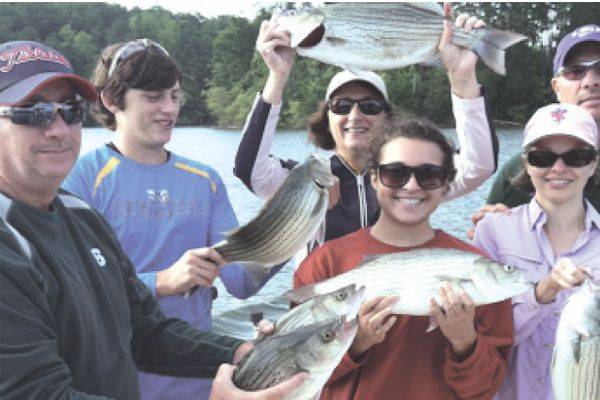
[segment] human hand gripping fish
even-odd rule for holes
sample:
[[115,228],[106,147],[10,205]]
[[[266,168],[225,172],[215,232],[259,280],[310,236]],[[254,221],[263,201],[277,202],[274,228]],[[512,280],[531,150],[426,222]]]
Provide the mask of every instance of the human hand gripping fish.
[[215,250],[209,247],[203,247],[205,248],[191,249],[187,251],[170,267],[156,273],[156,296],[160,297],[187,293],[186,298],[198,287],[211,287],[214,280],[219,275],[219,268],[227,264],[227,261]]

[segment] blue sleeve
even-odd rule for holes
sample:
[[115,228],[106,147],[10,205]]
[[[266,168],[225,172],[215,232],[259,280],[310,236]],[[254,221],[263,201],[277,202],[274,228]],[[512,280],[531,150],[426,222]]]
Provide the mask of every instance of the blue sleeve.
[[83,159],[79,159],[69,174],[62,183],[61,187],[65,190],[75,195],[83,200],[97,209],[97,205],[93,203],[92,194],[92,190],[94,177],[90,176],[86,177],[84,165],[85,161]]
[[151,290],[153,298],[154,297],[156,297],[156,272],[136,272],[137,275],[140,280]]
[[[239,225],[236,217],[228,197],[226,189],[220,177],[215,173],[212,178],[216,185],[216,189],[211,206],[211,216],[209,234],[209,245],[212,245],[224,239],[224,234],[238,227]],[[251,278],[246,272],[243,266],[239,264],[231,264],[221,268],[219,275],[227,291],[232,295],[241,299],[245,299],[255,294],[275,273],[281,269],[281,265],[273,268],[267,278],[260,285],[255,286]]]

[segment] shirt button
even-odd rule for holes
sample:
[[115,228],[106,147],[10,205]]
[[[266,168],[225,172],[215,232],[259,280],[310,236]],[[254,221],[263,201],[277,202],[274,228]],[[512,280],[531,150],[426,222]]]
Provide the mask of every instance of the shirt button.
[[542,385],[544,383],[544,379],[542,377],[538,377],[537,380],[538,384]]
[[552,349],[553,346],[551,344],[547,343],[543,346],[547,349]]

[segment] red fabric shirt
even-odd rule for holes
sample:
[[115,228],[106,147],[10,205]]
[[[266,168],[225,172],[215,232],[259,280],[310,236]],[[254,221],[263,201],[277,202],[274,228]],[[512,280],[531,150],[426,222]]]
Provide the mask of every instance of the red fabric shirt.
[[[346,354],[323,390],[320,399],[343,400],[348,399],[365,400],[408,399],[412,400],[491,399],[502,383],[509,353],[513,340],[513,326],[510,300],[503,302],[477,307],[475,313],[477,340],[473,353],[462,362],[454,356],[449,343],[438,327],[434,332],[426,333],[430,317],[400,315],[383,342],[372,346],[357,363]],[[436,231],[435,237],[422,245],[411,248],[400,248],[380,242],[371,236],[369,227],[328,242],[311,253],[299,267],[294,276],[295,288],[327,279],[354,268],[365,255],[405,251],[417,248],[454,248],[481,254],[478,249],[442,231]]]

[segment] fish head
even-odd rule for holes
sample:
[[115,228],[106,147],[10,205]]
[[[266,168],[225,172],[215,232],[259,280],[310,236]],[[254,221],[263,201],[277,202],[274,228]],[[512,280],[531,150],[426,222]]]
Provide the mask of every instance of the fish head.
[[333,186],[334,182],[333,175],[331,171],[331,167],[328,159],[324,157],[317,154],[311,154],[304,163],[308,165],[308,170],[311,177],[317,186],[321,188],[325,188]]
[[290,33],[290,44],[292,48],[301,47],[311,47],[317,44],[322,39],[324,31],[323,22],[325,17],[322,11],[317,8],[311,7],[301,7],[303,8],[285,10],[280,13],[277,18],[277,22],[283,30]]
[[325,310],[324,313],[328,316],[341,316],[346,315],[349,319],[354,318],[357,314],[364,297],[365,287],[363,286],[357,289],[357,284],[351,284],[324,295],[321,306]]
[[492,302],[504,300],[523,293],[532,288],[533,288],[534,282],[529,281],[524,270],[510,265],[498,263],[483,257],[474,260],[475,268],[471,274],[472,281],[482,294]]
[[346,316],[331,319],[323,323],[317,324],[313,334],[304,344],[299,350],[299,355],[303,359],[301,364],[305,369],[310,370],[311,365],[316,367],[321,363],[325,363],[329,360],[337,358],[341,352],[345,352],[352,342],[356,334],[358,326],[356,318],[347,321]]

